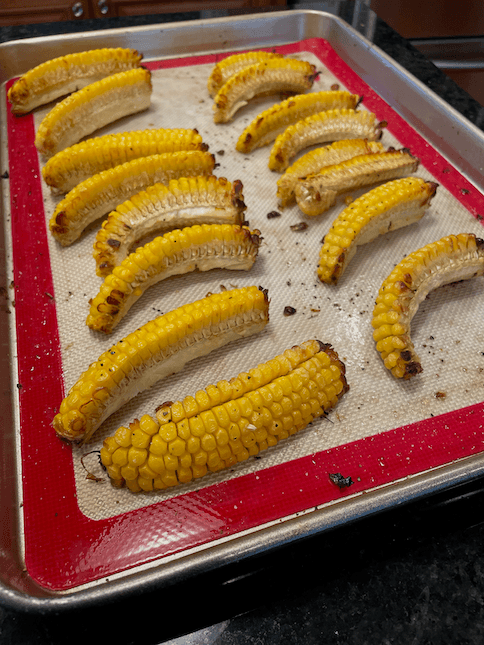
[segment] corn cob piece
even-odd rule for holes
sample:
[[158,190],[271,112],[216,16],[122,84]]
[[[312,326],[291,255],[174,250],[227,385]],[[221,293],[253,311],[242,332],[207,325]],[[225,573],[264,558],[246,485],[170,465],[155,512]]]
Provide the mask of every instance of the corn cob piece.
[[58,413],[53,420],[53,426],[59,437],[76,442],[86,442],[106,419],[128,401],[163,378],[182,370],[187,362],[202,356],[233,341],[260,332],[269,320],[267,291],[256,287],[247,287],[213,294],[191,304],[184,305],[147,323],[118,342],[100,356],[79,378],[62,402]]
[[260,230],[251,231],[246,227],[230,225],[197,225],[175,230],[156,238],[130,255],[106,277],[97,296],[92,301],[86,323],[90,329],[107,333],[111,332],[148,288],[169,277],[196,271],[206,271],[216,268],[222,268],[230,270],[250,270],[256,259],[260,242]]
[[407,149],[395,150],[391,149],[385,152],[357,156],[338,164],[324,168],[318,173],[298,181],[295,190],[296,201],[301,211],[308,216],[316,216],[326,211],[335,203],[337,196],[355,189],[405,176],[415,172],[419,164],[419,160],[412,156]]
[[291,97],[267,109],[254,118],[241,134],[236,145],[237,152],[250,153],[255,149],[267,145],[276,139],[279,134],[283,133],[288,126],[316,113],[330,109],[339,109],[343,108],[356,109],[361,99],[359,96],[346,91],[321,91]]
[[147,187],[159,182],[166,184],[171,180],[185,176],[208,175],[212,173],[215,163],[214,156],[208,152],[196,151],[184,151],[138,158],[101,172],[86,180],[71,190],[56,207],[49,223],[50,233],[64,246],[68,246],[78,238],[89,224],[113,210],[120,204]]
[[77,90],[110,75],[129,70],[139,66],[143,56],[133,49],[113,48],[106,48],[70,54],[47,61],[33,68],[21,76],[11,87],[8,92],[8,99],[11,104],[12,112],[16,114],[25,114],[37,107],[43,105]]
[[243,69],[228,80],[217,93],[214,99],[214,123],[225,123],[231,120],[236,112],[256,96],[262,94],[266,95],[281,92],[290,92],[301,93],[311,88],[314,82],[316,71],[314,66],[307,62],[294,59],[276,58],[257,63]]
[[243,185],[238,179],[232,184],[224,178],[218,178],[212,175],[184,178],[171,180],[168,185],[156,184],[133,196],[108,215],[96,237],[93,255],[95,259],[97,275],[106,276],[127,257],[130,249],[137,241],[153,234],[167,233],[167,231],[197,224],[242,224],[246,207],[243,198]]
[[194,129],[165,129],[161,128],[119,133],[95,137],[79,143],[59,152],[48,160],[42,170],[43,179],[55,193],[66,193],[84,180],[100,172],[137,158],[160,154],[192,150],[208,151],[208,145],[203,143],[201,135]]
[[61,150],[74,144],[95,131],[123,117],[148,109],[150,105],[152,88],[150,71],[141,67],[112,75],[89,85],[70,95],[57,104],[44,118],[40,124],[35,139],[35,145],[38,151],[46,157],[50,157]]
[[349,388],[345,376],[345,367],[330,345],[314,340],[292,348],[271,360],[229,381],[221,381],[178,402],[162,404],[156,411],[156,419],[147,414],[125,427],[118,428],[114,435],[106,439],[101,450],[101,460],[114,486],[125,486],[132,492],[161,490],[202,477],[209,472],[215,472],[232,467],[296,433],[335,406]]
[[371,242],[380,235],[393,231],[417,221],[422,218],[428,208],[437,190],[438,184],[415,177],[410,177],[391,181],[369,191],[346,207],[334,221],[330,230],[325,236],[319,256],[318,276],[321,281],[330,284],[336,284],[356,252],[358,246]]
[[317,173],[328,166],[337,164],[359,155],[382,152],[386,149],[380,141],[368,141],[364,139],[347,139],[338,141],[323,147],[317,148],[305,154],[291,165],[277,182],[277,196],[280,208],[283,209],[295,201],[295,194],[294,190],[298,180]]
[[462,280],[484,275],[484,240],[478,238],[473,234],[448,235],[412,253],[401,261],[384,281],[380,289],[373,312],[372,325],[374,329],[373,336],[376,343],[376,348],[384,362],[385,367],[397,378],[409,379],[424,370],[410,337],[412,319],[428,293],[440,286]]
[[307,117],[288,127],[282,134],[278,135],[271,150],[268,166],[272,171],[283,173],[289,165],[291,161],[300,151],[313,145],[318,145],[344,139],[362,138],[371,141],[379,140],[386,123],[377,121],[376,117],[373,113],[365,111],[357,111],[353,109],[344,108],[340,109],[327,110]]
[[280,54],[271,52],[259,51],[254,51],[240,54],[235,54],[226,58],[215,65],[209,77],[207,84],[208,91],[211,97],[214,97],[225,83],[233,76],[245,68],[265,60],[281,58],[284,57]]

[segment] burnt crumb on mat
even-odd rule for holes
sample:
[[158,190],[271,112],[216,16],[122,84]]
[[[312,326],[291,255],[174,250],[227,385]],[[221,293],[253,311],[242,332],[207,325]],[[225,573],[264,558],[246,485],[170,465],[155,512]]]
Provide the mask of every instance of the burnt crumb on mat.
[[297,310],[294,307],[290,306],[285,306],[284,308],[283,315],[286,316],[291,316],[295,314]]
[[345,477],[340,473],[330,473],[329,476],[330,481],[341,489],[349,487],[354,483],[350,476]]

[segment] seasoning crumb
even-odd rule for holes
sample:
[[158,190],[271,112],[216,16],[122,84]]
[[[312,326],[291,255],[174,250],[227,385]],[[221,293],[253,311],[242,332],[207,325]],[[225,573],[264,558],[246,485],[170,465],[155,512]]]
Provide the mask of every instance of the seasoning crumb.
[[293,231],[298,231],[296,232],[307,230],[308,226],[309,225],[305,222],[300,222],[296,224],[290,226],[290,229]]
[[297,310],[294,307],[290,306],[285,306],[283,312],[284,316],[291,316],[295,314]]
[[225,152],[225,150],[219,150],[218,152],[217,150],[217,155],[222,156],[224,156]]
[[8,171],[5,171],[1,176],[2,179],[7,179],[9,178],[9,174]]
[[329,476],[330,481],[341,489],[351,486],[354,482],[352,480],[350,476],[345,478],[341,473],[330,473]]
[[338,91],[340,89],[340,85],[337,83],[333,83],[335,84],[332,84],[330,89],[333,91]]
[[446,393],[444,392],[439,391],[435,393],[435,398],[440,399],[442,400],[446,398]]
[[267,219],[271,219],[276,218],[281,216],[281,213],[277,211],[273,210],[274,211],[270,211],[267,215]]

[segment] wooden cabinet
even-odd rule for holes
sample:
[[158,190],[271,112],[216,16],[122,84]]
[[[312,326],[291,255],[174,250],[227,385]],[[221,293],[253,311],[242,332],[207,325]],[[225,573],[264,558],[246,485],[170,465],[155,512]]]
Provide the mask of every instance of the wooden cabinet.
[[80,19],[92,18],[93,14],[91,8],[91,0],[3,0],[0,3],[0,26],[9,26],[27,24],[53,22]]

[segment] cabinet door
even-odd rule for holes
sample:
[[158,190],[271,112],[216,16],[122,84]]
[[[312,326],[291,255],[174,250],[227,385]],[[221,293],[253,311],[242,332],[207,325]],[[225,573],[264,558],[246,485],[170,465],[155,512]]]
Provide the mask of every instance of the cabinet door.
[[38,23],[63,21],[88,18],[92,17],[89,0],[1,0],[0,5],[0,26],[8,26]]
[[284,6],[286,5],[286,0],[163,0],[155,2],[147,0],[91,0],[94,12],[94,17],[113,16],[126,16],[196,11],[200,11],[205,9],[216,10],[228,10],[242,8],[247,9],[254,8]]

